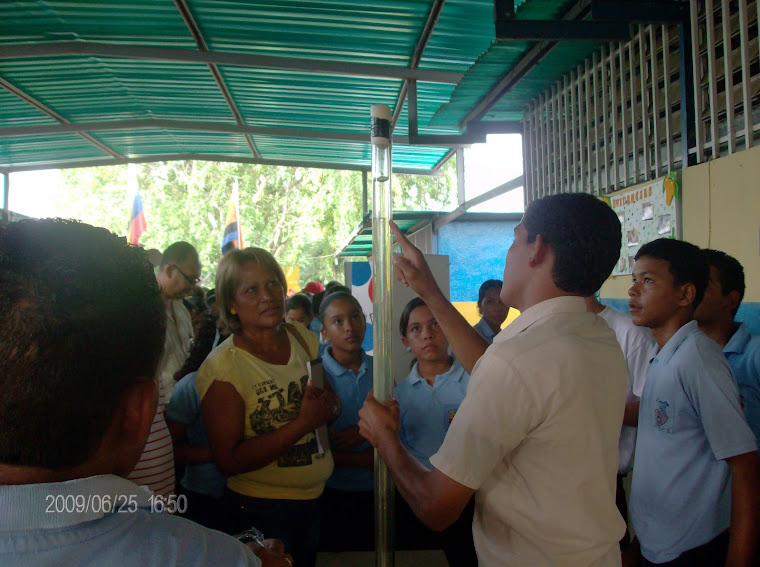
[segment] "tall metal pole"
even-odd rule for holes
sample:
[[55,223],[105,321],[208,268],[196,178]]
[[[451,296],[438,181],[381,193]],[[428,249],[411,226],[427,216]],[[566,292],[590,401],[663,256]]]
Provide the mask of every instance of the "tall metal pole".
[[[392,297],[391,234],[389,225],[392,215],[391,111],[387,105],[373,105],[371,109],[372,175],[372,195],[373,275],[374,279],[373,316],[374,396],[381,401],[391,399],[393,394],[392,351]],[[376,567],[394,567],[394,493],[392,479],[386,465],[375,450],[374,470],[375,476],[375,533]]]
[[3,173],[4,187],[4,198],[3,215],[5,223],[10,222],[9,194],[10,192],[10,173],[7,172]]

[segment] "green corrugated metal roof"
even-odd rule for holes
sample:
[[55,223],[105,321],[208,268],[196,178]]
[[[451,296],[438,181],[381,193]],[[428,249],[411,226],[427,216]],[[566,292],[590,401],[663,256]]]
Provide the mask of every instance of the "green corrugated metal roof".
[[[369,167],[371,146],[360,138],[368,135],[369,107],[379,102],[394,108],[404,80],[374,75],[366,64],[407,69],[435,0],[387,0],[381,3],[356,0],[184,0],[206,46],[214,54],[308,60],[308,64],[335,63],[351,68],[351,75],[322,71],[222,62],[215,67],[260,157],[256,159],[244,133],[227,131],[239,122],[209,66],[202,61],[182,61],[183,54],[198,54],[199,48],[177,6],[182,0],[32,0],[0,3],[0,87],[0,132],[0,171],[94,162],[104,163],[194,156],[332,166]],[[419,135],[458,135],[457,124],[532,44],[525,42],[493,45],[493,0],[446,0],[418,67],[426,71],[468,73],[459,85],[420,79],[417,83]],[[575,58],[554,53],[506,100],[496,105],[487,118],[514,119],[528,100]],[[424,172],[431,169],[448,153],[449,147],[394,144],[394,168]],[[551,18],[565,10],[569,0],[517,0],[518,18]],[[405,104],[395,131],[397,137],[408,136],[408,112]],[[93,49],[85,54],[75,51],[81,46]],[[36,106],[56,114],[57,120]]]
[[[372,250],[372,220],[370,211],[360,223],[353,233],[344,247],[338,252],[337,256],[346,257],[366,257],[370,255]],[[441,212],[427,211],[412,211],[405,210],[401,211],[393,211],[393,220],[404,235],[413,227],[422,221],[433,219],[436,215],[446,214]]]

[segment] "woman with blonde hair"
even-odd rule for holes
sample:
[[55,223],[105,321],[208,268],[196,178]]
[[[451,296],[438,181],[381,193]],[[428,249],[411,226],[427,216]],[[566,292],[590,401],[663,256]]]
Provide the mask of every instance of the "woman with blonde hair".
[[198,372],[197,386],[212,455],[218,467],[228,476],[226,496],[230,506],[230,531],[237,532],[256,526],[268,537],[282,540],[298,566],[314,566],[319,535],[318,500],[333,469],[333,461],[329,447],[321,447],[314,433],[315,429],[333,420],[340,412],[339,402],[333,391],[316,389],[307,379],[307,362],[317,357],[317,338],[302,325],[283,322],[287,286],[282,269],[270,253],[260,248],[248,248],[228,252],[219,263],[216,279],[216,295],[220,321],[232,334],[209,355]]

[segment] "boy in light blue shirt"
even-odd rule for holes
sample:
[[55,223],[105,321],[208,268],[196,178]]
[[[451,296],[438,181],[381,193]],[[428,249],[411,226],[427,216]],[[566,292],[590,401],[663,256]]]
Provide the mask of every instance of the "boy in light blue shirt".
[[657,343],[648,371],[641,401],[630,507],[634,530],[640,542],[643,566],[659,565],[701,567],[753,565],[758,524],[758,477],[760,470],[754,437],[745,420],[739,401],[739,392],[728,365],[717,344],[698,329],[692,314],[706,292],[709,271],[699,249],[689,243],[667,239],[659,239],[642,246],[636,256],[629,304],[633,323],[650,328]]
[[710,277],[704,298],[695,312],[695,318],[698,322],[700,330],[720,345],[737,381],[743,404],[745,415],[758,443],[760,444],[760,336],[751,334],[745,324],[734,320],[744,295],[745,287],[745,280],[743,267],[736,259],[721,251],[705,249],[703,253],[710,269]]

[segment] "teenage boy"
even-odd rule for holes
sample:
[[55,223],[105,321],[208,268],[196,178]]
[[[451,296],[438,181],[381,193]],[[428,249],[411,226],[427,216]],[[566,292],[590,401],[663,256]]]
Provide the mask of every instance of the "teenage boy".
[[370,394],[360,413],[360,429],[387,464],[400,492],[420,520],[434,530],[443,530],[457,519],[474,494],[476,499],[473,536],[480,566],[616,567],[622,562],[618,543],[626,528],[615,506],[618,441],[623,415],[627,377],[626,364],[614,333],[602,319],[587,311],[584,298],[600,288],[619,258],[620,223],[611,208],[589,194],[558,194],[532,202],[515,231],[515,239],[506,256],[501,302],[522,312],[520,316],[496,337],[490,347],[445,298],[419,251],[391,224],[405,254],[394,259],[400,277],[423,299],[432,312],[465,370],[472,373],[467,392],[439,451],[431,457],[432,471],[425,468],[399,443],[399,412],[397,402],[380,403]]
[[734,320],[744,295],[745,281],[743,266],[736,259],[721,251],[706,249],[702,251],[710,269],[710,277],[704,298],[694,314],[700,330],[719,344],[730,366],[738,384],[746,417],[759,445],[760,443],[760,337],[749,332],[745,324]]
[[751,566],[757,536],[758,522],[758,478],[760,470],[754,437],[746,422],[740,405],[738,389],[719,346],[698,329],[693,317],[695,307],[702,301],[708,281],[709,270],[699,248],[681,240],[659,239],[642,246],[636,256],[629,305],[634,324],[650,328],[657,343],[642,392],[630,507],[634,530],[640,542],[643,566],[658,565],[700,567]]
[[[49,565],[108,566],[262,566],[252,550],[224,534],[160,511],[176,509],[182,501],[163,498],[125,479],[143,451],[156,409],[158,393],[157,367],[162,354],[166,323],[164,304],[146,253],[106,230],[71,221],[50,219],[21,221],[0,228],[0,400],[0,564],[5,567]],[[289,557],[256,547],[265,567],[285,567],[292,564]]]

